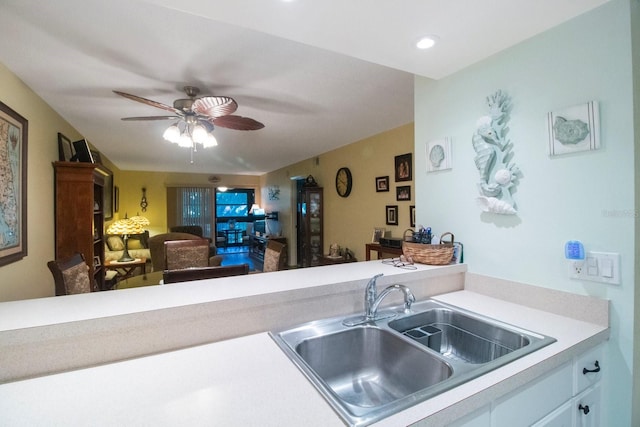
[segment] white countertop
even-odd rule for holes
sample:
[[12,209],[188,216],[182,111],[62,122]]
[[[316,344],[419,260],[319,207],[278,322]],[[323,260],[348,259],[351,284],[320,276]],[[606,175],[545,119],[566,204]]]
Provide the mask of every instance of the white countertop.
[[[116,363],[0,385],[0,424],[4,426],[23,425],[93,425],[100,426],[147,425],[302,426],[343,426],[342,421],[265,332],[244,337]],[[379,426],[396,426],[414,423],[479,393],[489,402],[494,398],[493,393],[500,392],[498,385],[514,378],[525,380],[534,367],[547,360],[571,358],[572,347],[591,338],[606,339],[607,327],[552,314],[467,291],[460,291],[437,296],[439,300],[489,316],[558,339],[555,343],[375,424]]]

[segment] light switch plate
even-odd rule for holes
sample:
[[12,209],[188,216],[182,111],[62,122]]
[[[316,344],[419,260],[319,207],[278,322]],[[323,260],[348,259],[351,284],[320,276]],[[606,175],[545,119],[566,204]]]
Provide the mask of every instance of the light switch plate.
[[595,252],[588,251],[584,261],[572,260],[568,260],[569,268],[569,276],[571,279],[591,281],[612,284],[620,284],[620,255],[617,253]]

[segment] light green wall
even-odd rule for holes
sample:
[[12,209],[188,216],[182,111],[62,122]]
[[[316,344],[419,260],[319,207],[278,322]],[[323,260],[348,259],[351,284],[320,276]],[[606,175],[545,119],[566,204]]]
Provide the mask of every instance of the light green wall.
[[[316,157],[267,174],[261,178],[262,192],[262,199],[267,211],[278,211],[283,234],[289,240],[289,264],[296,264],[295,243],[295,187],[291,178],[312,175],[323,189],[324,211],[324,254],[328,253],[330,244],[334,242],[351,250],[359,261],[365,259],[365,243],[371,242],[374,227],[386,227],[387,236],[400,237],[409,226],[409,206],[414,204],[413,200],[400,202],[396,201],[394,174],[394,156],[413,152],[414,129],[411,123],[339,148]],[[353,187],[350,195],[346,199],[338,196],[335,189],[335,178],[337,170],[342,166],[350,168],[353,178]],[[386,226],[385,205],[399,205],[399,222],[397,226]],[[375,187],[375,178],[381,176],[390,176],[390,191],[377,193]],[[279,200],[269,200],[267,193],[268,187],[277,184],[281,190]],[[413,182],[402,182],[402,185],[411,185],[413,190]]]
[[[615,0],[603,6],[440,81],[416,78],[415,89],[416,156],[417,222],[431,225],[436,231],[451,230],[464,245],[466,261],[473,272],[611,300],[611,338],[609,348],[609,371],[604,398],[608,420],[617,420],[616,425],[631,425],[634,319],[634,275],[636,220],[634,192],[634,141],[630,17],[630,0]],[[485,99],[500,88],[512,96],[513,107],[508,134],[514,145],[514,160],[523,172],[515,197],[519,210],[517,216],[503,216],[481,212],[476,205],[478,175],[471,141],[477,119],[489,113]],[[590,101],[600,102],[602,149],[550,159],[546,129],[546,112]],[[582,240],[587,250],[621,253],[622,284],[618,286],[568,280],[563,244],[570,239]],[[453,170],[425,174],[425,143],[448,136],[453,140]]]

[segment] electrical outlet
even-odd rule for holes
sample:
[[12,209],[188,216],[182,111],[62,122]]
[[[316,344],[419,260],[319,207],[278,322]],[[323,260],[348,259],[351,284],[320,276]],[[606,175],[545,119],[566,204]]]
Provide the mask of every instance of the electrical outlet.
[[570,260],[568,264],[569,266],[569,278],[576,279],[580,279],[583,277],[583,273],[585,268],[585,261],[583,260]]
[[585,260],[569,260],[568,265],[569,273],[568,271],[569,278],[573,279],[612,284],[620,284],[620,256],[616,253],[592,252],[587,252]]

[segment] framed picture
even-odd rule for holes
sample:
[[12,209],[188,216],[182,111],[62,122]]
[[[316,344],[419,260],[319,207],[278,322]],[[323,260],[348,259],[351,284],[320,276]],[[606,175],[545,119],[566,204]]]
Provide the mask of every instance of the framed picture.
[[114,186],[114,203],[113,201],[114,211],[115,213],[119,212],[119,188],[118,186]]
[[574,153],[575,152],[595,150],[600,148],[599,121],[599,111],[598,102],[592,101],[590,102],[548,113],[549,152],[551,156]]
[[387,205],[386,208],[386,224],[389,225],[398,225],[398,205]]
[[377,227],[375,228],[374,229],[372,239],[372,243],[379,243],[381,238],[385,236],[386,229],[385,228]]
[[94,161],[94,163],[101,164],[102,164],[101,156],[99,152],[94,150],[90,150],[91,152],[92,157]]
[[427,172],[433,172],[450,169],[452,168],[451,159],[451,142],[449,138],[445,138],[443,139],[429,142],[426,146],[426,158]]
[[411,199],[411,186],[399,186],[397,187],[396,188],[396,200],[399,201],[410,201]]
[[109,220],[113,218],[113,204],[114,200],[113,191],[113,173],[107,168],[101,165],[96,168],[99,173],[103,175],[104,179],[103,198],[103,209],[105,220]]
[[379,177],[376,177],[376,192],[388,192],[389,190],[389,176],[383,176]]
[[3,184],[4,190],[2,196],[4,202],[2,206],[4,223],[0,230],[0,267],[20,260],[27,255],[27,155],[28,121],[23,117],[5,104],[0,101],[0,146],[6,147],[0,157],[0,180]]
[[395,182],[412,181],[412,153],[407,153],[395,157]]
[[73,157],[73,150],[71,141],[65,136],[61,133],[58,133],[58,141],[59,161],[70,161]]
[[411,205],[410,208],[410,227],[414,227],[416,226],[415,215],[415,205]]

